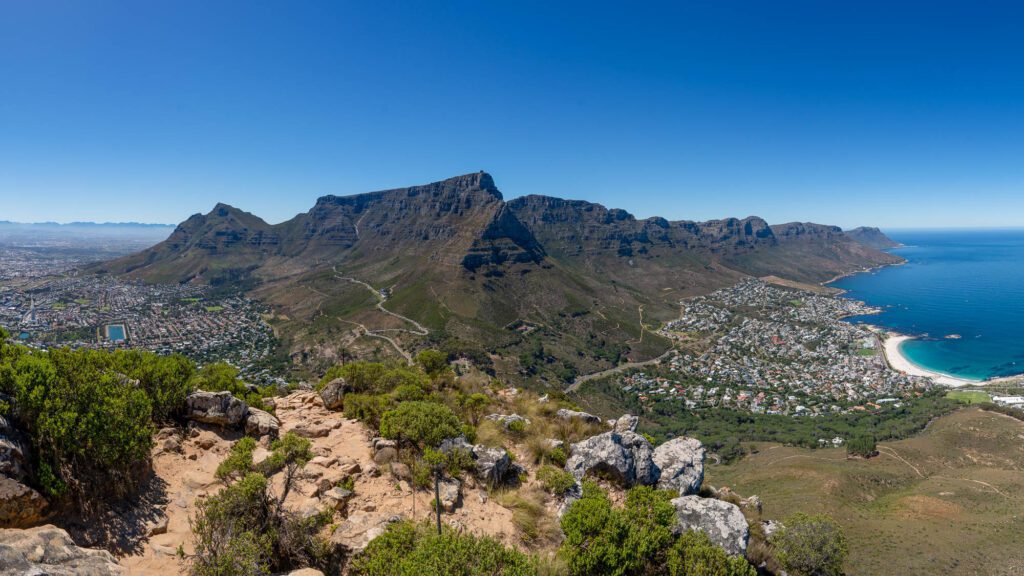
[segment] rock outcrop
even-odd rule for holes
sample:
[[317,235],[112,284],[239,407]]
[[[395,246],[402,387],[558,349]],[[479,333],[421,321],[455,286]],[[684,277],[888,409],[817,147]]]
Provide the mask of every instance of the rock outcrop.
[[675,532],[681,533],[691,530],[704,531],[713,543],[724,548],[726,552],[732,555],[741,555],[745,553],[749,538],[749,527],[741,510],[735,504],[712,498],[702,498],[698,496],[684,496],[671,501],[676,510],[676,521]]
[[49,503],[39,492],[28,486],[11,478],[0,476],[0,527],[9,528],[22,528],[41,523],[48,515]]
[[638,417],[626,414],[611,422],[613,429],[618,432],[635,432],[640,420]]
[[653,461],[660,471],[660,475],[657,488],[679,492],[680,497],[697,493],[703,481],[706,451],[700,441],[693,438],[680,437],[672,439],[658,446],[653,452]]
[[0,567],[4,574],[13,574],[48,576],[109,576],[125,574],[124,570],[107,551],[82,548],[76,546],[68,534],[63,530],[51,525],[47,525],[24,530],[12,529],[0,529]]
[[501,425],[505,430],[509,430],[518,425],[525,427],[530,424],[530,420],[517,414],[506,415],[502,414],[491,414],[485,417],[485,420],[494,421]]
[[650,442],[640,435],[631,431],[620,432],[613,430],[587,439],[571,445],[571,454],[564,468],[578,480],[589,474],[606,475],[610,476],[624,486],[632,486],[638,484],[650,485],[656,483],[659,477],[658,470],[652,459],[654,450]]
[[337,378],[327,383],[320,392],[320,395],[326,408],[330,410],[340,410],[343,406],[343,400],[345,393],[349,392],[350,388],[347,382],[344,378]]
[[192,420],[229,427],[238,427],[243,423],[248,412],[247,404],[226,391],[218,392],[197,391],[186,397],[186,417]]
[[566,420],[578,419],[587,423],[596,424],[601,423],[601,419],[595,415],[580,411],[576,411],[563,408],[556,411],[556,417]]
[[[0,528],[22,528],[38,524],[47,518],[50,503],[39,492],[28,486],[25,482],[28,472],[28,446],[23,435],[6,417],[0,416]],[[0,400],[13,407],[13,399],[0,394]]]
[[272,438],[277,438],[280,428],[280,424],[277,418],[268,412],[250,407],[245,420],[245,428],[246,434],[256,437],[269,436]]
[[497,486],[506,483],[511,475],[516,472],[516,468],[513,464],[508,452],[502,448],[491,448],[481,445],[473,445],[468,443],[462,436],[443,441],[439,447],[440,452],[447,454],[454,450],[463,450],[473,458],[475,466],[475,476],[490,486]]

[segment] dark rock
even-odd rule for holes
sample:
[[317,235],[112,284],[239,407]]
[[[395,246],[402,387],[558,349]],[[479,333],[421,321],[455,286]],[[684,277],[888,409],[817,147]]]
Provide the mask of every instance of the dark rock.
[[9,477],[0,477],[0,527],[9,528],[23,528],[38,524],[47,518],[49,509],[49,503],[40,493],[28,486]]

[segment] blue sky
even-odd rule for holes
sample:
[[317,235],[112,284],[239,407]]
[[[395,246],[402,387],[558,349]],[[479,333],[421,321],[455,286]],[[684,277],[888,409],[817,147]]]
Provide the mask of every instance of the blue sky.
[[850,226],[865,224],[895,227],[1024,225],[1024,13],[1011,2],[729,1],[654,3],[548,2],[297,2],[156,0],[134,2],[33,0],[0,3],[0,220],[131,220],[173,223],[225,201],[276,222],[310,208],[317,197],[410,185],[483,169],[490,172],[507,197],[533,193],[591,200],[645,215],[687,220],[757,214],[773,222],[808,220]]

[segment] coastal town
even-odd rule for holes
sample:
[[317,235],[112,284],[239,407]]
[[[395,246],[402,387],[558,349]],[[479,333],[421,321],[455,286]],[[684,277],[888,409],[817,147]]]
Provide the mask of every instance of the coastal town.
[[659,333],[676,341],[681,351],[655,367],[631,372],[620,379],[621,390],[636,395],[641,402],[649,403],[664,399],[678,399],[689,409],[725,407],[762,414],[808,415],[899,407],[903,400],[933,387],[932,379],[897,372],[887,367],[877,335],[866,328],[843,319],[873,314],[879,311],[854,300],[775,286],[753,278],[710,294],[681,302],[681,318],[663,326]]
[[8,276],[0,287],[0,325],[21,342],[42,349],[54,346],[100,349],[137,348],[164,354],[180,353],[201,364],[224,360],[237,367],[248,382],[260,385],[285,383],[266,364],[276,345],[273,332],[263,318],[264,308],[252,300],[235,294],[217,295],[209,287],[189,284],[154,285],[102,276],[78,274],[73,270],[79,259],[64,259],[48,254],[34,257],[25,251],[7,250],[0,252],[0,269]]

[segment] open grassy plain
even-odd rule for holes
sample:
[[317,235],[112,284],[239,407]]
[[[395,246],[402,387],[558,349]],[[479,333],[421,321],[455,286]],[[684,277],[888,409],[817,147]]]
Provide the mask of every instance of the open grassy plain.
[[843,525],[851,547],[847,570],[849,575],[1024,574],[1024,422],[976,408],[965,408],[933,421],[923,432],[914,438],[878,444],[879,455],[870,459],[848,459],[844,449],[811,450],[764,443],[756,445],[758,451],[731,465],[709,465],[705,481],[716,487],[726,486],[743,495],[759,494],[764,502],[764,518],[781,519],[794,512],[828,513]]

